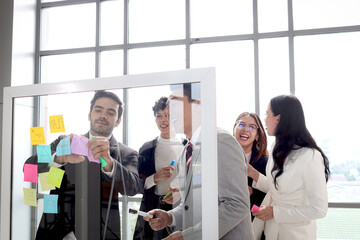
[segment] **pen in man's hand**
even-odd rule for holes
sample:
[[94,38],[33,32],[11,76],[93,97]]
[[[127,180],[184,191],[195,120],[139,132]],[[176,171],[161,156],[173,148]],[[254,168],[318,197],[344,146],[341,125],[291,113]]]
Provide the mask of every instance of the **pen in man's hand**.
[[[174,191],[172,190],[171,190],[162,198],[164,199],[168,196]],[[174,166],[175,162],[175,160],[172,160],[171,164],[169,165]]]

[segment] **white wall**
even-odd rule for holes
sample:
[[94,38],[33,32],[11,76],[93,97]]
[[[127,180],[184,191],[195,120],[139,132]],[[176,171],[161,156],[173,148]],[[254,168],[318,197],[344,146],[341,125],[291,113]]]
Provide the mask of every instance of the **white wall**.
[[[34,53],[35,47],[35,24],[36,0],[0,0],[0,76],[0,156],[2,156],[2,126],[3,112],[3,88],[13,85],[26,85],[34,83],[34,61],[35,57]],[[31,220],[30,207],[23,205],[29,209],[22,211],[19,208],[16,212],[22,216],[22,222],[17,222],[18,229],[12,233],[13,239],[29,239],[31,232]],[[23,201],[23,193],[12,195],[14,201]],[[29,156],[31,153],[31,148],[22,149],[21,154]],[[22,174],[22,164],[24,163],[20,162],[13,166],[15,170],[19,168]],[[10,159],[0,159],[0,168],[3,161],[7,161]],[[15,179],[22,180],[24,176],[17,176]],[[21,183],[15,181],[14,184],[17,185]],[[27,111],[27,117],[29,117],[29,111]]]
[[[13,5],[12,0],[0,0],[0,54],[1,52],[0,59],[0,117],[0,122],[2,127],[2,123],[3,95],[3,87],[10,86],[11,72],[12,45],[12,27],[13,9]],[[1,157],[2,129],[0,127],[0,155]]]

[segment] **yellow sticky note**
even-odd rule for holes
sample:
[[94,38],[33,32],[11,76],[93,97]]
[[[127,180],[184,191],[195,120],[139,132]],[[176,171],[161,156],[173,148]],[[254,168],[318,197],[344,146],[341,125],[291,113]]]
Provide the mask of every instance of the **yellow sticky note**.
[[57,187],[58,188],[60,188],[63,176],[65,172],[64,170],[55,167],[51,167],[47,178],[47,183],[49,183]]
[[44,128],[42,127],[33,127],[30,129],[31,143],[33,145],[47,144],[45,143],[45,139]]
[[55,189],[55,186],[52,185],[47,182],[47,179],[49,172],[43,172],[45,173],[40,173],[38,174],[39,176],[41,187],[42,191],[52,190]]
[[63,115],[54,115],[49,117],[50,127],[50,132],[52,133],[65,132],[65,129]]
[[35,206],[35,207],[37,206],[36,189],[27,188],[23,188],[24,196],[24,203],[27,205],[31,206]]

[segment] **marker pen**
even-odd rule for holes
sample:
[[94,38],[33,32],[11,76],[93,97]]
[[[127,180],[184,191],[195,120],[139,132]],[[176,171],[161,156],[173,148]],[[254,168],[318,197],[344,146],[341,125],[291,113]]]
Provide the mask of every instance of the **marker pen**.
[[[168,192],[163,198],[164,199],[168,196],[174,191],[172,190]],[[171,164],[169,165],[174,166],[175,162],[175,160],[172,160]]]
[[163,198],[164,199],[168,196],[174,191],[172,190],[168,192]]
[[139,210],[139,211],[133,209],[129,209],[129,213],[133,214],[137,214],[144,217],[153,218],[154,216],[152,215]]
[[174,166],[175,162],[175,160],[172,160],[171,164],[169,165]]

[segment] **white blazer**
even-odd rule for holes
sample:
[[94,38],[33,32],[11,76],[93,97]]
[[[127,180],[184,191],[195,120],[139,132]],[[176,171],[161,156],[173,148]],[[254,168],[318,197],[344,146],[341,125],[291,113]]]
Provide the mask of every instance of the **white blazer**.
[[274,163],[271,154],[265,171],[267,176],[260,174],[258,182],[253,181],[253,187],[268,193],[261,204],[273,206],[274,219],[264,222],[257,218],[254,219],[253,223],[256,239],[260,239],[261,233],[263,229],[267,240],[286,240],[290,239],[295,240],[312,239],[316,239],[316,224],[315,220],[326,216],[328,205],[327,188],[326,183],[324,162],[320,152],[315,149],[309,148],[301,148],[291,152],[285,161],[283,174],[277,178],[277,190],[274,185],[274,177],[276,172],[271,173]]

